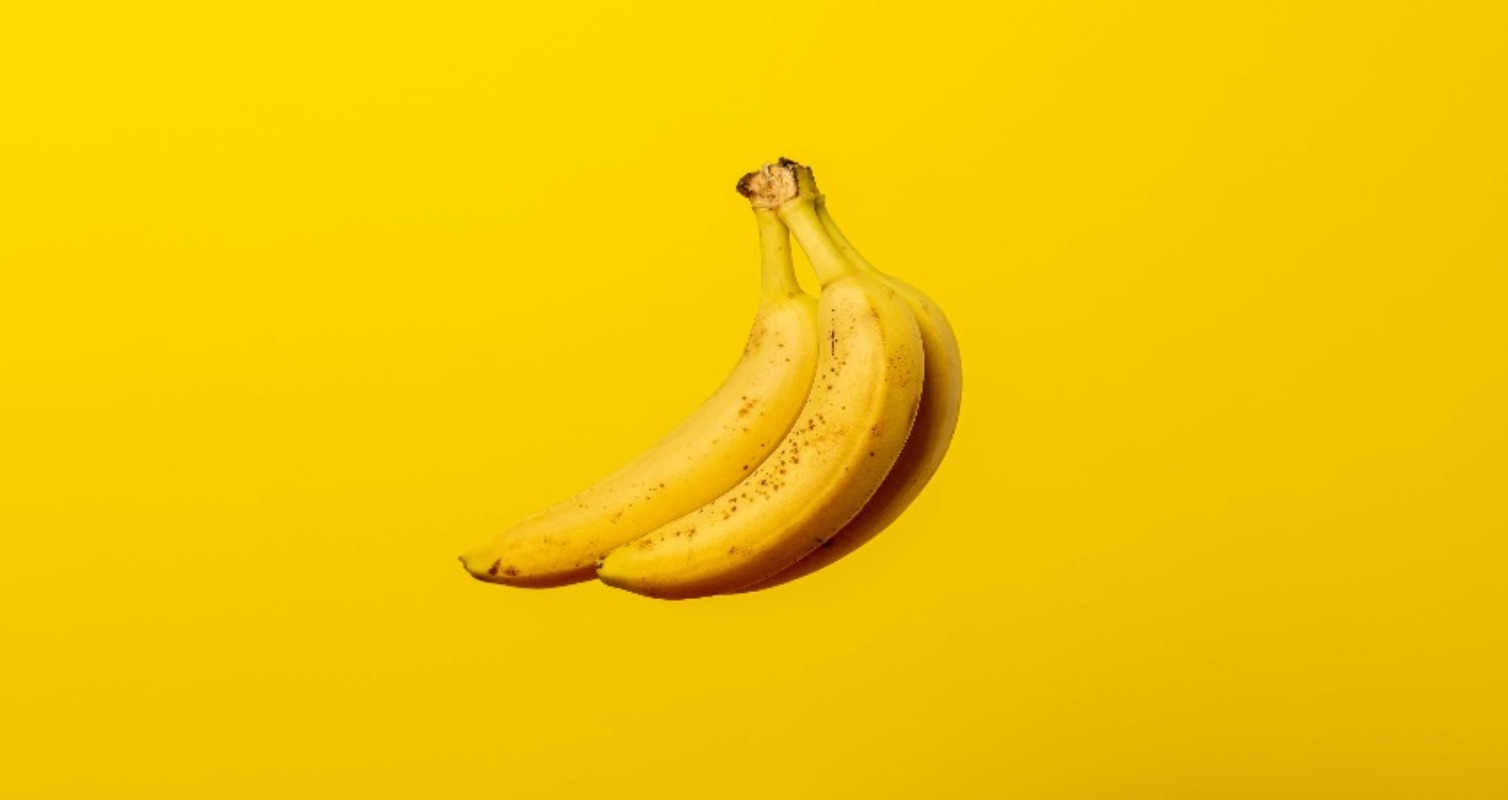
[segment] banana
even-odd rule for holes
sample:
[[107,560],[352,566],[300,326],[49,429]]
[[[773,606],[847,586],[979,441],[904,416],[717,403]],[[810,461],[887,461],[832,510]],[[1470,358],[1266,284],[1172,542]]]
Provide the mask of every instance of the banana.
[[919,325],[925,356],[925,377],[920,405],[909,437],[899,458],[878,490],[861,511],[833,537],[797,563],[775,575],[741,591],[757,591],[790,582],[831,565],[875,537],[903,513],[936,473],[951,443],[960,413],[962,393],[962,364],[957,338],[943,311],[921,291],[899,279],[879,272],[855,249],[831,219],[823,194],[815,197],[816,211],[831,239],[850,262],[894,288],[909,304]]
[[734,591],[780,572],[813,551],[857,515],[886,477],[908,438],[921,396],[925,358],[917,322],[901,293],[847,260],[828,235],[815,208],[815,184],[795,163],[783,160],[777,167],[745,176],[738,186],[756,207],[774,207],[808,255],[822,285],[819,301],[820,346],[815,383],[793,427],[773,454],[740,483],[710,503],[611,552],[598,567],[598,578],[610,585],[656,598],[687,598]]
[[584,491],[507,529],[487,543],[460,556],[467,571],[479,580],[525,587],[549,587],[590,579],[599,560],[613,549],[716,499],[763,463],[789,431],[813,384],[818,352],[817,300],[800,289],[795,277],[787,228],[773,210],[755,209],[761,247],[761,301],[741,359],[714,394],[673,431],[633,461]]

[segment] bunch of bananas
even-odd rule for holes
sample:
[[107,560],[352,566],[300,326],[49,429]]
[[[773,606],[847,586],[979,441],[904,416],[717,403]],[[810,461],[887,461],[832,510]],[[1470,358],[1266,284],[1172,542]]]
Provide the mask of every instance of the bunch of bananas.
[[[879,533],[903,512],[940,466],[955,429],[961,401],[961,364],[957,340],[943,313],[921,291],[871,266],[836,228],[808,167],[785,159],[743,177],[737,189],[750,200],[758,225],[762,270],[761,301],[742,358],[716,392],[676,429],[632,462],[588,489],[517,524],[460,558],[470,574],[484,581],[527,587],[557,586],[597,577],[609,585],[657,598],[690,598],[767,588],[810,574],[840,559]],[[795,278],[789,234],[802,246],[822,285],[818,299],[803,291]]]

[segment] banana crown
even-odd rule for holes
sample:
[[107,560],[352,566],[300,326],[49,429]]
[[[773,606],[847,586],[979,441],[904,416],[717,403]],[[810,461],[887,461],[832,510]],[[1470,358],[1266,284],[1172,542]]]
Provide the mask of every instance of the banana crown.
[[[809,167],[783,157],[741,178],[736,187],[754,209],[760,244],[760,307],[742,357],[719,389],[683,423],[639,457],[587,489],[505,530],[488,543],[461,558],[468,571],[484,581],[541,588],[596,577],[609,585],[657,598],[689,598],[767,588],[822,569],[868,540],[898,517],[936,471],[955,429],[962,378],[956,340],[942,312],[920,291],[873,268],[835,226]],[[790,241],[794,236],[823,285],[820,300],[802,291],[795,275]]]

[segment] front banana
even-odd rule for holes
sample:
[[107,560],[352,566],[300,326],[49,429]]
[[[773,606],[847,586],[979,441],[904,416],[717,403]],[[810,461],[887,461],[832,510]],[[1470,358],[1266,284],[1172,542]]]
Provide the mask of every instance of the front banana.
[[899,279],[879,272],[854,248],[829,215],[823,194],[815,198],[817,214],[839,250],[855,265],[896,289],[910,306],[918,322],[926,358],[923,394],[909,439],[884,482],[861,511],[833,537],[797,563],[775,575],[742,591],[757,591],[790,582],[824,568],[853,552],[888,527],[918,496],[937,471],[951,443],[960,413],[962,394],[962,365],[957,337],[942,310],[921,291]]
[[795,278],[786,226],[772,210],[755,209],[761,245],[761,303],[741,359],[716,392],[672,432],[633,461],[586,490],[511,527],[487,543],[460,556],[468,573],[484,581],[529,587],[557,586],[591,578],[596,563],[612,550],[711,501],[749,475],[766,460],[792,426],[812,385],[818,353],[816,300],[801,290]]
[[921,395],[926,360],[916,320],[899,291],[845,259],[824,229],[815,207],[815,186],[789,163],[747,176],[739,187],[757,206],[774,207],[806,251],[823,287],[819,301],[820,349],[815,382],[797,420],[774,454],[740,483],[704,507],[664,525],[610,553],[598,568],[598,578],[611,585],[653,597],[688,598],[733,591],[774,575],[817,548],[857,514],[881,484],[905,445]]

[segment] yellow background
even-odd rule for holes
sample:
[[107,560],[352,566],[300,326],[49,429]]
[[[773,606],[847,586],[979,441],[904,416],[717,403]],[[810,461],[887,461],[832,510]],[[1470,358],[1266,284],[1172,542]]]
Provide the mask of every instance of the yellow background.
[[[1502,3],[927,3],[902,13],[863,4],[456,4],[26,4],[0,27],[0,551],[0,797],[539,797],[1500,798],[1508,796],[1508,232]],[[697,404],[737,357],[756,301],[755,225],[732,187],[739,174],[781,154],[812,163],[845,230],[875,263],[928,289],[957,325],[967,369],[964,415],[952,453],[929,490],[889,533],[827,573],[772,592],[688,603],[653,602],[593,584],[536,593],[473,583],[454,560],[464,547],[620,464]]]

